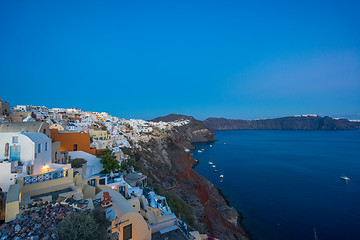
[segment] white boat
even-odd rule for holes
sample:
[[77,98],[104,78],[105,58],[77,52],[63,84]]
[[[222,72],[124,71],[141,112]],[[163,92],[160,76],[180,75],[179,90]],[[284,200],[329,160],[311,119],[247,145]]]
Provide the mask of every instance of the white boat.
[[225,176],[222,174],[221,173],[220,178],[223,178]]
[[202,149],[203,152],[205,149]]
[[315,240],[318,240],[318,237],[317,236],[315,226],[314,229],[314,234]]
[[347,181],[348,181],[350,180],[351,179],[345,176],[341,176],[340,179]]
[[199,150],[198,149],[198,153],[201,153],[203,151]]
[[217,166],[213,165],[212,167],[215,168]]
[[212,145],[209,146],[212,147]]
[[213,163],[211,162],[208,163],[209,165],[213,165]]

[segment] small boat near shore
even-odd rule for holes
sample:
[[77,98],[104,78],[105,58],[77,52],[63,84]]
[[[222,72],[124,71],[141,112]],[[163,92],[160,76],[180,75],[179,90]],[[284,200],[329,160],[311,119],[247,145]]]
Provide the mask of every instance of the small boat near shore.
[[339,178],[347,182],[347,181],[351,181],[349,180],[351,179],[345,176],[342,176]]
[[198,150],[198,153],[201,153],[202,151],[203,150]]

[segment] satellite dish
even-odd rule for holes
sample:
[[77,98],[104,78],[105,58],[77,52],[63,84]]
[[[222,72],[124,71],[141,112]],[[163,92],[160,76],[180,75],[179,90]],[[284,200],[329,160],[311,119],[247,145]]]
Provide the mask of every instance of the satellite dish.
[[115,212],[113,208],[108,208],[106,212],[106,217],[109,221],[113,221],[115,218]]

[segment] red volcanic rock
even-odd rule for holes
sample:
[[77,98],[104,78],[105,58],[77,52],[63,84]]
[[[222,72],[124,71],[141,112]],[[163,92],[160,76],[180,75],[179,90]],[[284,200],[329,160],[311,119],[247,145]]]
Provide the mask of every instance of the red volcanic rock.
[[35,212],[36,213],[33,213],[29,216],[32,218],[39,218],[39,214]]
[[188,205],[193,207],[195,218],[192,224],[195,226],[204,227],[202,232],[214,237],[220,237],[220,239],[235,240],[245,240],[250,238],[241,225],[239,213],[233,208],[229,206],[216,187],[193,169],[196,162],[185,149],[194,149],[190,141],[194,139],[204,141],[207,139],[215,139],[213,133],[199,124],[195,124],[190,124],[180,127],[176,127],[162,134],[161,137],[152,142],[150,150],[144,149],[140,152],[134,152],[133,157],[141,164],[145,166],[148,172],[148,177],[151,177],[154,185],[167,189],[185,201]]
[[55,216],[55,219],[59,220],[63,220],[64,219],[64,215],[62,214]]

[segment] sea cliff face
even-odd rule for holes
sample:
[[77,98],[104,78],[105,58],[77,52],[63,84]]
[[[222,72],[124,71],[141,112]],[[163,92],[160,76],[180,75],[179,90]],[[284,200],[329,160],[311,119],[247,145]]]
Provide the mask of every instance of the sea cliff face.
[[[247,234],[241,224],[241,217],[235,209],[229,206],[217,188],[209,181],[198,173],[193,168],[197,162],[185,149],[194,149],[192,142],[207,141],[215,141],[214,132],[206,128],[203,123],[190,117],[190,123],[186,125],[172,128],[166,131],[158,138],[154,139],[150,142],[142,145],[142,150],[133,153],[136,162],[144,167],[152,185],[156,187],[160,187],[168,192],[177,196],[184,200],[194,211],[194,221],[188,224],[195,226],[200,227],[202,232],[209,234],[209,236],[217,237],[221,239],[240,239],[244,240],[249,239]],[[168,121],[175,121],[174,116],[170,116]],[[160,121],[158,118],[154,120]],[[167,120],[163,118],[161,121]]]
[[357,124],[346,119],[336,119],[329,117],[323,117],[311,115],[297,116],[278,118],[271,119],[249,120],[226,119],[224,118],[209,118],[204,121],[205,126],[213,130],[228,130],[251,129],[257,129],[290,130],[346,130],[355,129],[359,128],[359,124]]

